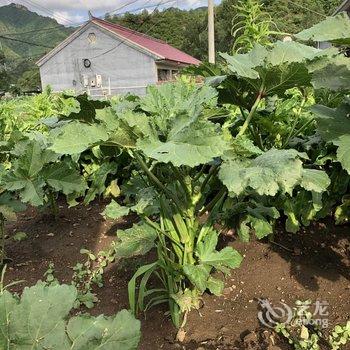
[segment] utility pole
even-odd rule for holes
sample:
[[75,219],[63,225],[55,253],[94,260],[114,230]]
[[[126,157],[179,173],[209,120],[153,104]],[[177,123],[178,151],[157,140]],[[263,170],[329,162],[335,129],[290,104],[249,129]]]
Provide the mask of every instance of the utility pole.
[[208,0],[208,50],[209,48],[208,57],[209,63],[211,63],[215,64],[215,41],[214,20],[214,0]]

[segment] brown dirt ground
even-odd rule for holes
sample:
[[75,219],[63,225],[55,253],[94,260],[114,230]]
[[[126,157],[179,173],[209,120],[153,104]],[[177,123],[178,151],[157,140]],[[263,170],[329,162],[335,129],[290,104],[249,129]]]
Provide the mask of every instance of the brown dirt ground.
[[[222,244],[230,244],[244,255],[243,265],[227,278],[223,297],[205,295],[202,309],[190,313],[186,328],[185,344],[175,344],[173,340],[176,332],[166,314],[166,307],[157,307],[141,317],[142,325],[142,338],[139,350],[176,349],[228,349],[292,349],[277,337],[260,325],[257,316],[259,309],[258,299],[266,298],[276,305],[282,301],[292,306],[296,300],[320,300],[329,302],[329,316],[330,326],[339,323],[344,323],[350,319],[350,257],[349,226],[336,227],[328,221],[323,223],[313,225],[299,234],[288,234],[280,230],[275,237],[276,243],[265,243],[256,241],[244,243],[226,238]],[[95,202],[88,207],[80,206],[69,209],[62,204],[60,218],[56,223],[47,214],[31,209],[20,215],[17,223],[8,225],[7,254],[14,261],[9,264],[6,276],[6,281],[26,280],[23,284],[13,287],[14,291],[20,292],[23,287],[35,284],[37,280],[42,279],[50,261],[55,264],[56,276],[61,282],[70,283],[73,266],[84,258],[79,252],[83,247],[97,252],[106,248],[113,239],[117,230],[130,226],[130,220],[114,223],[104,220],[100,214],[103,209],[103,202]],[[128,308],[127,283],[137,266],[145,262],[145,258],[138,258],[130,261],[121,261],[110,266],[104,276],[104,287],[95,290],[100,301],[89,313],[111,315],[124,308]],[[19,231],[27,232],[28,238],[20,242],[14,242],[10,236]],[[280,348],[276,348],[267,345],[273,337]]]

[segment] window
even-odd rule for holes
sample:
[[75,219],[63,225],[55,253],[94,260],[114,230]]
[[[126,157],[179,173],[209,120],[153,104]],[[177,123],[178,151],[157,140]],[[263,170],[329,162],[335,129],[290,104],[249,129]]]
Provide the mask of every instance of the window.
[[170,80],[170,70],[166,69],[158,69],[158,80],[159,82],[166,81]]

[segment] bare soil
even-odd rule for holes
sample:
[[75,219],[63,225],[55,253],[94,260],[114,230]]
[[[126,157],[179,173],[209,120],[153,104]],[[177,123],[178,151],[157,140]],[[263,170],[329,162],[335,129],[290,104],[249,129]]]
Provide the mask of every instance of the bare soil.
[[[328,301],[329,328],[338,323],[344,323],[350,319],[350,226],[334,226],[330,220],[312,226],[298,234],[288,234],[281,229],[276,235],[274,243],[253,241],[249,243],[243,243],[225,236],[220,244],[232,246],[244,255],[244,260],[240,268],[236,270],[225,280],[226,284],[223,296],[217,297],[206,294],[203,299],[203,307],[198,311],[190,313],[186,327],[186,335],[184,343],[180,344],[173,342],[176,332],[166,312],[166,307],[158,306],[145,315],[140,315],[142,323],[142,338],[139,350],[176,349],[198,350],[209,349],[265,349],[272,350],[292,348],[270,330],[260,324],[257,316],[260,308],[259,299],[267,299],[275,305],[280,306],[281,301],[292,307],[296,300]],[[20,215],[16,223],[8,225],[7,254],[13,261],[9,264],[6,276],[7,282],[26,280],[12,289],[18,293],[26,286],[32,285],[42,278],[50,262],[55,263],[56,277],[63,283],[70,283],[73,269],[77,262],[83,262],[85,257],[80,254],[80,248],[87,248],[96,252],[106,249],[115,237],[117,230],[131,226],[135,218],[117,222],[105,221],[100,213],[105,205],[101,202],[95,202],[88,207],[80,206],[68,209],[65,205],[61,205],[59,221],[55,221],[46,213],[30,209],[25,213]],[[100,301],[89,312],[95,315],[99,314],[112,315],[124,308],[128,308],[127,283],[138,266],[153,258],[153,253],[147,257],[113,263],[107,270],[104,276],[104,287],[94,289]],[[29,236],[25,240],[18,242],[12,240],[13,235],[21,230]]]

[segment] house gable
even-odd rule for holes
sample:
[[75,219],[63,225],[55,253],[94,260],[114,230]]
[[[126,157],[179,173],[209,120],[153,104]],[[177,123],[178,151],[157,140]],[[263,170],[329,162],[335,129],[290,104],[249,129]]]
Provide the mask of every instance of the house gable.
[[[56,51],[47,56],[45,61],[42,61],[39,67],[43,87],[50,85],[54,91],[61,91],[69,89],[73,89],[79,93],[86,91],[92,94],[113,94],[129,92],[136,93],[140,93],[144,92],[147,86],[157,82],[157,71],[155,62],[158,58],[148,52],[128,43],[100,27],[91,23],[78,32],[57,49]],[[92,35],[94,40],[89,40]]]
[[[78,29],[69,36],[52,50],[43,57],[36,62],[39,67],[43,65],[58,53],[66,47],[72,43],[83,34],[88,31],[92,31],[96,30],[100,31],[104,33],[110,37],[115,40],[115,47],[111,47],[97,54],[94,56],[106,54],[113,51],[113,50],[117,50],[120,45],[124,45],[128,46],[149,56],[156,60],[165,58],[164,57],[157,55],[125,38],[95,23],[95,22],[90,21]],[[86,57],[89,58],[95,58],[93,57]]]

